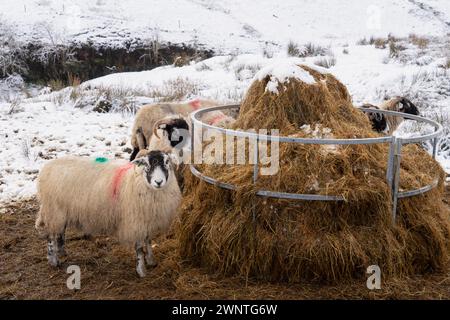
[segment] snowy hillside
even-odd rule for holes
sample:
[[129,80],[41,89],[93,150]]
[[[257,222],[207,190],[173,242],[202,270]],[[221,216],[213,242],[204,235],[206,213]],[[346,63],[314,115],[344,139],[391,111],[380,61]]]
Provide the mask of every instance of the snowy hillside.
[[[0,81],[0,201],[31,196],[35,193],[35,182],[39,168],[49,159],[68,154],[129,158],[129,135],[133,119],[133,112],[145,103],[173,100],[187,100],[199,97],[214,99],[222,103],[239,103],[256,73],[272,63],[286,59],[325,67],[347,86],[356,106],[366,102],[376,104],[395,95],[407,96],[418,105],[423,115],[441,122],[446,129],[446,136],[441,143],[437,158],[450,173],[450,0],[412,0],[352,1],[346,0],[226,1],[176,0],[163,1],[130,0],[126,1],[108,0],[87,1],[16,0],[0,2],[0,22],[13,26],[17,37],[23,41],[50,41],[49,35],[58,34],[61,41],[91,41],[96,45],[122,46],[128,39],[150,39],[157,37],[163,41],[193,43],[214,49],[216,57],[201,61],[193,61],[181,67],[169,65],[142,72],[116,73],[54,91],[45,86],[25,84],[19,75],[11,75]],[[411,135],[428,129],[405,122],[399,134]],[[91,111],[102,101],[107,101],[112,107],[110,113],[99,113]]]
[[1,18],[15,26],[18,35],[26,41],[36,39],[49,41],[49,29],[57,31],[63,40],[85,42],[89,40],[97,44],[122,45],[128,40],[136,38],[150,39],[156,36],[163,41],[191,43],[195,42],[223,53],[229,53],[237,51],[242,53],[257,52],[266,47],[274,47],[285,46],[289,40],[302,42],[315,41],[326,44],[342,44],[355,41],[365,36],[385,37],[390,33],[394,33],[398,36],[406,36],[411,33],[439,36],[445,35],[450,29],[450,2],[446,0],[358,0],[293,0],[277,1],[269,0],[253,1],[229,0],[225,1],[203,0],[46,0],[0,1]]

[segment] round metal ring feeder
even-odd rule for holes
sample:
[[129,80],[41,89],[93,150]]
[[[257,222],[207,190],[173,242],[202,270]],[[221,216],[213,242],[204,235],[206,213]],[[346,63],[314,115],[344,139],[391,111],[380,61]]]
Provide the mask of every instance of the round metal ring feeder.
[[[399,191],[401,153],[403,145],[433,140],[433,149],[432,154],[435,159],[438,140],[443,131],[443,126],[432,120],[423,117],[397,112],[377,109],[363,108],[358,108],[363,112],[369,112],[401,117],[430,125],[434,127],[434,132],[418,136],[407,138],[402,138],[391,135],[383,137],[371,138],[341,139],[301,138],[297,138],[259,134],[222,128],[203,123],[200,119],[203,114],[214,111],[233,109],[239,109],[241,105],[226,105],[197,110],[190,115],[192,123],[192,141],[194,141],[195,129],[196,125],[204,128],[218,131],[228,136],[251,138],[256,139],[256,142],[261,141],[274,141],[286,143],[311,144],[322,145],[361,145],[385,143],[390,143],[386,173],[386,178],[388,185],[391,190],[393,204],[392,211],[392,215],[393,223],[395,223],[397,210],[398,199],[415,196],[428,192],[438,185],[438,179],[435,179],[432,183],[413,190]],[[304,194],[288,193],[265,190],[258,190],[255,195],[266,197],[295,200],[316,201],[345,201],[345,197],[338,195]],[[194,164],[190,164],[190,169],[193,175],[206,182],[221,188],[232,190],[237,190],[236,186],[231,184],[222,182],[205,175],[196,168]],[[255,161],[253,173],[253,183],[256,183],[259,170],[258,161]],[[255,160],[258,157],[258,143],[256,143]],[[192,151],[194,155],[195,143],[192,143]]]

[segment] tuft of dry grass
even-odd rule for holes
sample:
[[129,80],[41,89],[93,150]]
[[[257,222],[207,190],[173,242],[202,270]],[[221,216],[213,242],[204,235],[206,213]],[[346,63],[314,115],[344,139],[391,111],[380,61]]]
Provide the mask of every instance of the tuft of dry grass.
[[236,79],[241,80],[242,80],[242,75],[241,73],[245,70],[247,70],[248,74],[246,76],[250,78],[253,78],[256,73],[261,69],[261,65],[259,64],[251,64],[241,63],[235,67],[235,75]]
[[310,42],[302,46],[300,46],[296,43],[292,41],[291,40],[288,44],[287,48],[287,52],[289,56],[296,57],[302,57],[300,58],[319,56],[325,56],[330,54],[330,48],[314,44]]
[[308,42],[303,48],[303,49],[301,57],[323,56],[330,55],[330,49],[331,48],[318,45],[312,44],[314,43]]
[[375,39],[373,45],[374,43],[375,48],[381,49],[385,49],[388,42],[388,40],[386,39],[381,38],[377,38]]
[[176,67],[182,67],[190,64],[191,58],[186,56],[177,56],[174,60],[173,65]]
[[68,73],[68,85],[74,87],[78,87],[81,83],[81,81],[80,77],[74,74],[70,73]]
[[401,51],[405,50],[405,47],[398,43],[397,41],[393,40],[389,40],[389,57],[392,58],[398,58],[400,54]]
[[132,88],[124,86],[100,86],[93,88],[89,86],[75,86],[59,92],[53,96],[55,103],[63,103],[68,96],[71,101],[75,101],[75,108],[81,108],[94,106],[95,111],[106,112],[122,112],[127,114],[136,112],[138,108],[142,103],[140,103],[141,97],[152,102],[161,102],[180,101],[199,94],[198,84],[187,78],[178,77],[170,80],[164,81],[159,87],[139,88]]
[[360,39],[356,42],[357,45],[364,46],[369,44],[366,38],[365,37]]
[[317,65],[328,69],[336,65],[337,61],[337,59],[333,56],[329,56],[331,57],[325,57],[315,60],[314,63],[315,64]]
[[60,79],[53,79],[47,82],[49,83],[47,84],[51,89],[51,91],[58,91],[64,88],[65,86],[64,82]]
[[168,80],[163,83],[162,87],[153,89],[150,89],[147,95],[156,99],[160,102],[180,101],[191,95],[198,95],[198,85],[186,78],[179,77],[173,80]]
[[292,57],[298,57],[300,54],[300,52],[298,44],[292,41],[289,41],[287,48],[287,54]]
[[427,48],[430,42],[430,41],[428,38],[419,36],[415,34],[410,34],[409,37],[408,36],[410,42],[415,45],[419,48],[423,50],[423,49]]
[[7,113],[9,115],[13,115],[11,114],[17,113],[19,112],[20,104],[21,104],[21,100],[19,96],[15,96],[10,103],[9,109]]

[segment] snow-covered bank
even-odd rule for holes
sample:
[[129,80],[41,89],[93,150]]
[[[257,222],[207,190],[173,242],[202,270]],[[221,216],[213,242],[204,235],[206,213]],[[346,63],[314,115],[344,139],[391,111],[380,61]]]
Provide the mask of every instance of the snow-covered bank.
[[448,0],[423,0],[419,1],[397,0],[313,0],[300,1],[296,0],[275,1],[271,0],[252,1],[230,0],[225,1],[203,0],[67,0],[17,0],[0,2],[1,18],[13,26],[18,37],[26,41],[55,40],[56,36],[72,41],[85,43],[89,41],[100,45],[115,46],[125,46],[132,39],[152,39],[156,37],[165,42],[196,44],[204,46],[226,54],[231,52],[250,53],[260,52],[265,48],[278,48],[286,45],[289,40],[304,42],[311,41],[335,45],[354,41],[365,36],[386,36],[390,33],[394,33],[398,36],[406,36],[410,33],[443,36],[449,31],[450,9]]

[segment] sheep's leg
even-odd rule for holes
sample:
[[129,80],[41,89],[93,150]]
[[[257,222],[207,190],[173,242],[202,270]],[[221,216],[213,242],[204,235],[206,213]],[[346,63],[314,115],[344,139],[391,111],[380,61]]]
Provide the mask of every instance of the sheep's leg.
[[137,258],[136,271],[140,277],[145,277],[146,273],[145,259],[144,254],[145,256],[144,250],[144,246],[146,245],[141,242],[136,242],[135,247]]
[[57,246],[57,250],[58,256],[66,256],[65,245],[65,234],[64,232],[62,233],[57,235],[56,240]]
[[155,267],[157,266],[157,263],[154,257],[151,245],[151,240],[146,239],[145,244],[146,251],[145,260],[148,266]]
[[48,241],[47,246],[47,255],[48,263],[52,266],[56,267],[59,265],[58,256],[58,248],[57,250],[58,245],[54,235],[49,235],[47,241]]

